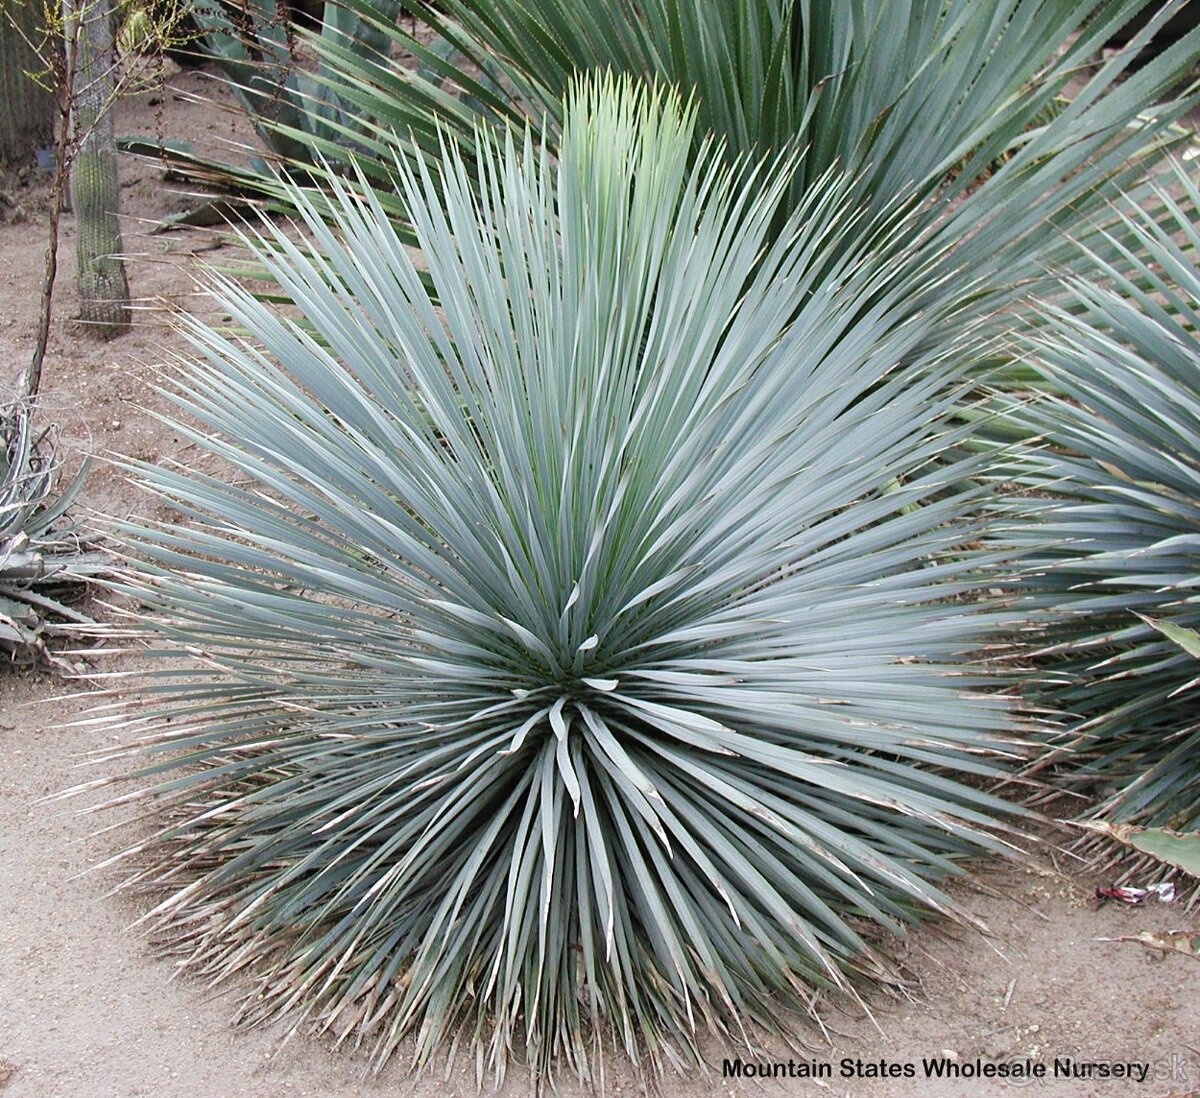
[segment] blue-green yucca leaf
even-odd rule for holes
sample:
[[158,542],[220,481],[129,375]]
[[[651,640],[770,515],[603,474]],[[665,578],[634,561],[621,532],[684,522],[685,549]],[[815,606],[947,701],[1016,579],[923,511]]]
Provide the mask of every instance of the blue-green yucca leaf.
[[194,357],[181,364],[174,391],[188,418],[177,427],[239,472],[236,484],[188,471],[139,466],[140,478],[184,513],[180,522],[132,527],[126,590],[138,596],[153,649],[175,659],[149,685],[163,706],[136,716],[158,729],[139,772],[173,807],[173,821],[137,851],[139,884],[168,892],[151,916],[195,970],[220,978],[252,965],[262,980],[250,1017],[295,1010],[388,1056],[411,1034],[421,1061],[463,1030],[501,1071],[515,1044],[540,1075],[560,1056],[587,1076],[606,1033],[650,1064],[691,1055],[705,1026],[738,1036],[748,1021],[779,1026],[779,1005],[809,1009],[815,992],[892,978],[879,931],[900,932],[921,910],[956,911],[937,883],[973,852],[1002,845],[991,822],[1014,810],[980,788],[1002,766],[1012,718],[973,658],[996,621],[963,598],[984,574],[970,494],[944,492],[976,467],[950,458],[959,437],[949,425],[970,341],[897,369],[943,317],[894,318],[914,289],[954,273],[929,258],[907,266],[840,247],[853,219],[846,181],[823,177],[780,232],[774,222],[795,163],[732,172],[712,149],[694,160],[691,115],[674,94],[608,81],[584,85],[567,104],[559,158],[511,136],[481,145],[469,169],[451,141],[438,168],[396,170],[428,270],[418,270],[374,195],[336,188],[331,222],[294,192],[312,239],[300,245],[269,223],[247,239],[308,327],[225,279],[213,291],[249,337],[237,340],[190,322]]
[[1094,814],[1191,831],[1200,823],[1200,724],[1196,723],[1195,660],[1153,626],[1156,621],[1186,631],[1200,624],[1200,440],[1200,231],[1192,213],[1200,196],[1194,173],[1178,166],[1161,193],[1168,218],[1132,217],[1127,225],[1148,258],[1127,251],[1120,266],[1096,261],[1105,286],[1077,284],[1079,312],[1051,314],[1049,329],[1030,352],[1063,398],[1045,401],[1037,408],[1033,425],[1052,445],[1029,457],[1028,482],[1058,498],[1029,536],[1041,546],[1031,559],[1027,589],[1047,618],[1039,641],[1045,649],[1047,677],[1041,699],[1073,716],[1064,763],[1081,783],[1109,787]]
[[[806,0],[641,0],[637,3],[582,4],[571,0],[404,0],[414,19],[435,36],[433,46],[366,0],[339,0],[392,44],[373,56],[323,36],[315,40],[328,89],[377,123],[362,141],[362,168],[378,183],[387,183],[392,155],[436,154],[444,127],[471,142],[477,125],[546,120],[546,140],[556,145],[564,91],[579,73],[608,71],[669,83],[697,100],[696,138],[717,137],[731,160],[768,158],[791,148],[806,151],[789,184],[789,209],[832,167],[853,174],[855,203],[879,213],[902,191],[926,201],[925,217],[911,219],[897,255],[932,233],[934,249],[956,248],[956,263],[978,276],[971,284],[981,316],[1036,286],[1041,296],[1058,289],[1047,267],[1079,262],[1068,237],[1089,234],[1096,248],[1104,246],[1095,226],[1112,222],[1113,200],[1140,186],[1181,132],[1170,127],[1197,97],[1194,68],[1200,29],[1132,73],[1129,62],[1185,0],[1163,4],[1125,50],[1099,62],[1102,46],[1149,2],[1092,0]],[[406,217],[403,202],[384,194],[381,199],[399,223]],[[424,62],[412,71],[393,60],[401,50]],[[345,154],[328,142],[318,150],[339,163]],[[939,287],[948,298],[963,292],[951,281]]]

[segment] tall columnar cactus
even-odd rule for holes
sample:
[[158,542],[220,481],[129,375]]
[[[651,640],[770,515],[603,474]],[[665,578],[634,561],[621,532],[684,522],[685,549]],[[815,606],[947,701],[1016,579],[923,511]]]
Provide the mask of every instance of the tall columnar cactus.
[[111,0],[64,0],[64,24],[68,42],[68,57],[75,57],[70,73],[75,149],[70,190],[77,223],[78,286],[81,303],[81,318],[101,339],[116,336],[129,326],[129,288],[121,255],[122,244],[118,213],[118,185],[116,155],[111,107],[115,96],[115,53],[113,39],[113,12]]
[[0,99],[6,107],[0,114],[0,167],[32,161],[35,148],[49,144],[53,134],[55,105],[53,95],[29,75],[43,68],[31,44],[37,39],[40,6],[32,0],[0,0]]

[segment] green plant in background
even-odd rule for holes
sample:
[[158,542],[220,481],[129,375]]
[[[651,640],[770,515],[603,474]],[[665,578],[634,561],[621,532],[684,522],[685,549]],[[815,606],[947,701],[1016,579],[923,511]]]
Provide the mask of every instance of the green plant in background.
[[[1096,64],[1102,45],[1144,5],[1082,0],[914,0],[883,4],[868,0],[746,0],[726,5],[699,0],[582,4],[569,0],[405,0],[425,33],[410,34],[366,0],[344,0],[348,7],[387,38],[381,53],[350,49],[335,37],[314,38],[328,88],[375,125],[367,135],[354,131],[363,171],[385,188],[394,155],[437,154],[444,127],[470,143],[478,127],[548,119],[546,139],[554,148],[564,92],[577,72],[612,71],[671,84],[697,100],[696,145],[715,136],[731,161],[803,148],[805,155],[789,185],[785,213],[832,167],[854,176],[853,202],[876,213],[902,193],[926,204],[905,239],[891,241],[898,255],[920,241],[937,253],[952,245],[956,263],[975,273],[976,313],[985,314],[1025,293],[1053,294],[1058,284],[1046,269],[1080,262],[1068,238],[1087,232],[1102,247],[1095,223],[1113,223],[1111,202],[1141,183],[1162,154],[1162,140],[1187,99],[1159,103],[1179,81],[1194,80],[1199,30],[1135,73],[1128,62],[1181,3],[1166,6],[1120,55]],[[319,153],[337,165],[347,158],[342,137],[308,143],[307,163]],[[420,63],[411,70],[391,60],[404,50]],[[403,221],[403,201],[380,198]],[[940,282],[937,292],[952,297],[962,287]],[[914,294],[913,309],[923,307],[926,295]]]
[[118,0],[116,7],[117,47],[122,55],[139,54],[158,57],[168,54],[188,53],[195,50],[199,33],[190,15],[191,3],[187,0]]
[[91,621],[67,604],[80,595],[85,580],[104,571],[100,555],[86,550],[80,538],[64,520],[65,511],[77,499],[85,469],[63,490],[56,487],[58,465],[45,434],[35,435],[29,401],[14,401],[0,409],[0,653],[13,664],[28,665],[53,656],[46,642]]
[[[386,1058],[411,1034],[420,1062],[464,1036],[498,1073],[516,1047],[539,1077],[560,1057],[587,1078],[610,1035],[643,1065],[681,1063],[709,1027],[745,1042],[748,1022],[780,1028],[784,1009],[812,1010],[821,989],[854,990],[895,978],[884,941],[924,911],[959,912],[937,883],[974,852],[1002,847],[993,826],[1017,809],[981,790],[980,780],[1003,770],[1009,706],[970,655],[997,626],[997,611],[965,599],[989,574],[970,495],[943,492],[974,469],[950,423],[972,335],[925,350],[944,316],[911,316],[909,297],[932,280],[963,276],[937,255],[906,266],[844,245],[855,224],[851,182],[821,176],[780,223],[795,164],[731,170],[693,135],[695,119],[673,92],[610,81],[584,85],[565,106],[558,157],[511,135],[463,153],[449,140],[440,167],[394,169],[428,271],[417,271],[376,195],[334,185],[331,227],[300,190],[288,191],[313,235],[303,246],[268,224],[247,243],[306,322],[300,324],[227,279],[214,292],[248,338],[236,340],[188,321],[195,356],[180,364],[174,392],[188,419],[175,425],[246,478],[237,486],[194,472],[139,465],[139,478],[188,520],[125,529],[131,555],[124,583],[161,665],[132,719],[156,729],[138,772],[171,821],[137,849],[133,884],[159,897],[148,918],[189,968],[216,978],[251,969],[262,982],[244,1008],[249,1020],[295,1011]],[[912,210],[877,219],[876,238],[906,237]]]
[[35,162],[37,150],[49,146],[53,141],[56,106],[52,92],[28,75],[43,68],[35,45],[40,37],[41,5],[33,0],[0,0],[0,98],[6,109],[0,117],[0,170],[19,168]]
[[[211,57],[219,66],[269,153],[298,164],[312,166],[312,146],[341,142],[339,162],[360,149],[360,136],[371,131],[373,119],[330,90],[325,62],[320,62],[311,73],[297,52],[303,42],[292,25],[288,5],[270,0],[253,0],[234,9],[216,0],[192,0],[186,11],[197,30],[193,47]],[[401,0],[372,0],[370,21],[340,3],[326,2],[317,42],[325,49],[337,49],[343,57],[376,56],[387,47],[387,35],[374,23],[397,24],[403,6]],[[146,137],[126,137],[120,143],[127,150],[163,156],[192,166],[207,181],[222,181],[241,188],[253,182],[267,167],[259,160],[250,172],[197,157],[186,143],[157,141]]]
[[[343,1],[387,38],[387,51],[351,51],[339,39],[314,40],[332,85],[379,123],[377,153],[410,139],[436,156],[440,128],[450,126],[468,141],[478,121],[523,123],[527,118],[560,120],[563,93],[580,71],[611,71],[668,82],[697,99],[698,134],[722,139],[731,158],[754,157],[803,146],[809,153],[790,185],[798,195],[832,166],[859,174],[857,195],[882,208],[894,194],[916,188],[924,197],[945,186],[948,200],[967,192],[1013,150],[1032,142],[1035,151],[1019,157],[1025,171],[1053,149],[1042,131],[1071,78],[1084,84],[1067,119],[1049,137],[1055,143],[1107,126],[1111,134],[1189,70],[1195,55],[1195,35],[1174,46],[1172,56],[1135,74],[1128,88],[1113,83],[1133,55],[1170,16],[1164,9],[1118,60],[1089,74],[1101,46],[1145,4],[1106,5],[1095,0],[907,0],[882,6],[866,0],[743,0],[723,8],[696,0],[580,5],[568,0],[405,0],[405,7],[434,38],[428,45],[366,0]],[[391,57],[403,49],[422,63],[415,69],[398,66]],[[1090,111],[1107,94],[1116,94],[1100,112]]]
[[[975,275],[969,284],[938,279],[913,292],[910,311],[967,304],[976,318],[1021,310],[1028,298],[1056,296],[1059,272],[1087,265],[1074,241],[1086,236],[1092,249],[1113,254],[1100,229],[1119,230],[1114,203],[1154,200],[1143,184],[1180,133],[1170,125],[1195,98],[1194,60],[1200,48],[1200,30],[1133,73],[1128,63],[1184,0],[1173,0],[1108,62],[1098,61],[1103,44],[1144,5],[1084,0],[917,0],[882,5],[870,0],[743,0],[729,6],[700,0],[581,4],[573,0],[404,0],[417,25],[410,34],[391,7],[366,0],[330,2],[321,33],[295,32],[320,58],[301,95],[271,93],[298,72],[281,27],[272,53],[230,70],[271,149],[285,157],[296,176],[320,186],[321,177],[362,171],[378,188],[378,199],[404,233],[407,213],[392,181],[394,160],[436,156],[447,129],[468,148],[479,134],[532,122],[551,151],[558,149],[563,93],[578,72],[609,71],[668,84],[696,98],[697,121],[692,149],[715,137],[730,163],[805,149],[776,220],[777,230],[817,179],[833,168],[853,177],[852,203],[864,211],[859,231],[900,194],[923,206],[903,237],[865,242],[898,258],[921,246]],[[226,166],[181,150],[161,150],[169,163],[206,184],[223,181],[243,192],[267,194],[284,210],[293,200],[269,172]],[[219,37],[235,52],[244,48],[231,30]],[[853,249],[866,243],[847,232],[842,246]],[[351,38],[337,31],[341,22],[358,28]],[[1011,362],[1009,380],[1029,382]],[[339,103],[332,117],[312,106]],[[292,104],[282,114],[268,100]]]
[[1040,403],[1033,425],[1052,445],[1029,457],[1028,484],[1060,499],[1030,533],[1033,550],[1026,587],[1044,615],[1042,701],[1074,716],[1063,753],[1053,755],[1078,784],[1107,791],[1088,815],[1184,830],[1200,830],[1200,725],[1196,716],[1196,660],[1179,644],[1200,622],[1200,351],[1200,275],[1196,267],[1200,230],[1191,212],[1200,196],[1194,177],[1181,167],[1168,179],[1176,196],[1160,195],[1170,215],[1157,222],[1148,216],[1132,216],[1127,225],[1147,259],[1130,253],[1119,266],[1095,259],[1102,286],[1076,283],[1079,313],[1050,312],[1048,326],[1031,350],[1045,377],[1065,397]]

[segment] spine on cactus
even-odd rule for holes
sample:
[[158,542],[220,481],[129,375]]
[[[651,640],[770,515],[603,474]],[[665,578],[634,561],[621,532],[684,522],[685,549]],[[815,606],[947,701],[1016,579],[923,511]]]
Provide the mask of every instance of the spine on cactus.
[[108,339],[128,329],[130,322],[129,290],[124,264],[118,210],[118,185],[115,142],[111,109],[115,94],[115,53],[112,29],[113,13],[111,0],[64,0],[64,22],[69,57],[74,36],[74,62],[70,73],[75,149],[71,178],[71,197],[77,224],[78,286],[82,320],[95,335]]

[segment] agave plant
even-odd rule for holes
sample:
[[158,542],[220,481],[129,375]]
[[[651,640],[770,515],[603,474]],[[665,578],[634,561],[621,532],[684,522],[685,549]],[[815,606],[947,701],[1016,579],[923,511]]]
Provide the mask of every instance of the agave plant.
[[[158,33],[170,34],[173,25],[184,21],[190,29],[171,43],[158,44],[164,51],[213,59],[238,100],[268,156],[312,166],[312,146],[349,146],[349,152],[360,151],[359,133],[374,131],[373,120],[327,89],[329,79],[322,63],[310,74],[301,55],[302,46],[286,4],[255,0],[234,6],[215,0],[182,0],[178,8],[168,12]],[[119,144],[125,150],[164,159],[199,182],[252,191],[269,177],[266,163],[258,157],[246,168],[199,156],[190,143],[137,135],[121,137]],[[379,58],[389,41],[375,26],[395,24],[402,10],[401,0],[372,0],[371,21],[364,20],[346,6],[331,1],[325,4],[316,42],[338,46],[341,56]],[[144,10],[140,10],[137,28],[154,27]]]
[[87,465],[64,490],[56,485],[59,464],[44,432],[38,433],[33,424],[33,406],[29,400],[14,400],[0,409],[0,652],[11,662],[27,665],[52,655],[46,641],[91,620],[67,604],[80,594],[85,580],[103,569],[98,554],[87,551],[78,535],[64,521],[64,514],[80,493]]
[[1040,697],[1073,717],[1065,743],[1051,756],[1069,769],[1075,782],[1107,790],[1089,815],[1185,830],[1200,828],[1200,723],[1196,722],[1196,662],[1177,642],[1200,624],[1195,588],[1200,581],[1200,335],[1200,230],[1193,213],[1200,194],[1194,177],[1181,167],[1163,181],[1161,198],[1170,215],[1159,223],[1145,215],[1128,222],[1148,260],[1130,252],[1120,266],[1097,260],[1097,273],[1108,285],[1077,283],[1078,311],[1049,313],[1049,328],[1032,346],[1046,379],[1064,395],[1040,404],[1036,425],[1053,445],[1031,458],[1030,484],[1059,498],[1032,535],[1043,547],[1032,560],[1028,589],[1046,616],[1042,637],[1047,675]]
[[[159,895],[149,919],[191,969],[218,980],[251,969],[261,981],[244,1006],[249,1020],[290,1012],[371,1046],[380,1063],[411,1035],[420,1061],[464,1036],[498,1072],[516,1048],[539,1076],[565,1060],[586,1077],[610,1035],[642,1064],[680,1063],[707,1026],[749,1041],[753,1022],[779,1026],[781,1008],[811,1009],[819,992],[893,979],[885,941],[924,911],[957,912],[938,882],[973,852],[1004,846],[991,824],[1015,809],[982,790],[1011,733],[1008,707],[972,657],[996,622],[962,597],[986,575],[969,496],[943,490],[972,469],[948,423],[971,352],[967,340],[896,370],[940,318],[894,322],[909,293],[950,270],[845,251],[850,183],[828,176],[773,230],[795,164],[731,171],[711,146],[693,163],[695,117],[672,92],[607,81],[582,87],[565,107],[560,158],[512,136],[465,151],[449,139],[439,167],[395,169],[428,270],[418,270],[371,189],[334,188],[332,225],[295,190],[312,238],[303,246],[269,223],[245,238],[304,322],[220,278],[213,291],[247,336],[236,338],[189,323],[195,356],[181,363],[173,391],[189,418],[175,426],[237,470],[241,484],[144,465],[138,475],[189,520],[127,528],[129,591],[163,666],[130,720],[154,733],[138,755],[147,794],[163,797],[171,822],[136,849],[135,884]],[[905,213],[890,213],[880,232],[906,232]]]

